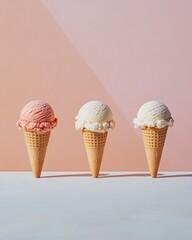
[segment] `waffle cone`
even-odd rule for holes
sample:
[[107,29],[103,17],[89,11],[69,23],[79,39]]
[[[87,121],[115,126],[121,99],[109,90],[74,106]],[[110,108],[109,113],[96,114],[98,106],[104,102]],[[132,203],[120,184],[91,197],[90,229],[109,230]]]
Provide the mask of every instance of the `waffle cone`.
[[50,135],[50,131],[43,134],[39,134],[33,131],[24,131],[24,137],[26,144],[28,152],[29,158],[30,158],[30,162],[34,177],[37,178],[39,178],[40,177],[43,165],[47,147]]
[[168,128],[168,126],[165,127],[160,129],[156,128],[146,128],[142,129],[142,133],[145,150],[149,168],[151,176],[151,177],[156,178],[157,176],[158,171],[160,163],[161,157]]
[[82,131],[84,142],[84,143],[88,159],[90,168],[92,173],[93,178],[97,178],[99,174],[100,168],[102,161],[103,154],[106,141],[107,137],[107,132],[104,133],[92,132],[85,129]]

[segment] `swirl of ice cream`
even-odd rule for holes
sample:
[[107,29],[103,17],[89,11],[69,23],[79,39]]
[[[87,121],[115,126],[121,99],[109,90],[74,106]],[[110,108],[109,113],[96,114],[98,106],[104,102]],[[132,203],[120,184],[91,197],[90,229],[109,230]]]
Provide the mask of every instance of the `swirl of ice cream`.
[[20,114],[20,118],[16,123],[20,130],[21,129],[22,129],[26,131],[35,131],[42,134],[52,130],[57,124],[57,119],[54,114],[54,112],[50,105],[43,101],[38,100],[34,100],[26,104],[22,109]]
[[133,122],[135,126],[135,128],[153,127],[160,128],[158,129],[165,127],[165,126],[169,126],[172,127],[174,122],[174,121],[169,110],[166,105],[161,102],[157,101],[149,101],[142,105],[137,114],[137,117],[133,119]]
[[76,115],[76,120],[75,124],[76,130],[83,130],[84,128],[90,131],[103,133],[108,131],[114,128],[115,126],[115,122],[113,121],[113,117],[112,112],[108,106],[104,103],[101,101],[94,100],[96,101],[91,101],[82,106],[77,116]]

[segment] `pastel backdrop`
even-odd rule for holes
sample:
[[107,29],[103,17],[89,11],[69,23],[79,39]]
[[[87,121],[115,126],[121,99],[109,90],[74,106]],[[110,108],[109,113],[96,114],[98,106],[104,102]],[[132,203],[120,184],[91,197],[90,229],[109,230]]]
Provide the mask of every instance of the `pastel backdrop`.
[[23,171],[30,170],[30,166],[22,132],[17,129],[15,124],[18,119],[21,108],[29,101],[36,99],[41,99],[49,103],[54,109],[56,115],[59,119],[58,126],[52,132],[43,170],[72,171],[89,170],[88,164],[83,144],[81,133],[75,131],[74,124],[75,117],[80,107],[89,100],[99,99],[107,103],[113,111],[116,127],[113,131],[109,133],[101,170],[120,171],[118,170],[144,171],[148,169],[141,136],[141,130],[133,128],[132,120],[140,106],[148,100],[162,100],[169,108],[175,121],[174,127],[169,129],[160,167],[162,171],[192,170],[192,161],[191,132],[190,127],[192,116],[192,96],[191,91],[192,67],[192,16],[191,12],[192,4],[191,0],[160,0],[98,0],[72,0],[41,0],[5,0],[1,0],[0,17],[0,79],[1,83],[0,94],[1,123],[0,128],[1,135],[0,142],[1,150],[0,171]]

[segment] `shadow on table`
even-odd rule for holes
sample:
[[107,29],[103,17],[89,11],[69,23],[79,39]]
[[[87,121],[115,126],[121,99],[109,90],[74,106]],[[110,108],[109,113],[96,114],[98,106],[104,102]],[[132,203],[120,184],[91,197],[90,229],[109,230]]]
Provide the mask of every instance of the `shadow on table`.
[[151,175],[147,173],[137,173],[131,174],[133,173],[127,174],[128,173],[124,174],[116,174],[112,175],[114,174],[109,174],[105,176],[101,176],[100,174],[100,178],[113,178],[128,177],[148,177]]
[[[41,176],[41,178],[57,178],[72,177],[92,177],[92,175],[90,174],[85,174],[87,173],[83,174],[67,174],[63,175],[65,174],[59,175],[53,175],[45,176]],[[109,174],[100,174],[99,177],[107,176]]]
[[[104,174],[100,173],[98,178],[115,178],[132,177],[149,177],[152,176],[148,173],[134,173],[116,174]],[[74,177],[92,177],[92,175],[88,173],[77,173],[72,174],[69,174],[55,175],[41,176],[41,178],[57,178]],[[168,178],[185,177],[192,177],[192,174],[179,174],[169,175],[158,173],[157,179],[158,178]]]
[[167,175],[165,174],[161,176],[158,176],[158,178],[171,178],[184,177],[192,177],[192,174],[181,174]]
[[[127,174],[110,174],[101,176],[101,175],[98,177],[103,178],[113,178],[128,177],[150,177],[152,176],[148,173],[133,173],[135,174],[129,173],[131,174],[127,173],[129,174],[125,173]],[[157,178],[170,178],[185,177],[192,177],[192,174],[177,174],[167,175],[164,173],[165,174],[159,173],[158,172]]]

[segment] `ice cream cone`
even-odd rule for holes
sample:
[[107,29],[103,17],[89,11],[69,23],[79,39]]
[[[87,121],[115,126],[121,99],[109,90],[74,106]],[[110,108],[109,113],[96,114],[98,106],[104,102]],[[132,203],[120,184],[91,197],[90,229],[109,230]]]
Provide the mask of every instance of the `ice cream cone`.
[[144,144],[145,150],[149,168],[151,175],[152,178],[156,178],[157,176],[158,171],[162,153],[167,132],[168,128],[168,126],[165,126],[165,127],[158,129],[160,128],[150,127],[146,127],[142,129],[142,133]]
[[108,132],[102,133],[94,132],[83,129],[82,131],[84,142],[85,147],[89,163],[92,174],[93,177],[96,178],[98,177],[102,160],[104,149],[107,137]]
[[37,132],[33,131],[24,131],[24,137],[26,144],[31,165],[34,177],[37,178],[39,178],[40,177],[43,165],[47,147],[50,135],[50,131],[47,132],[43,134],[38,134]]

